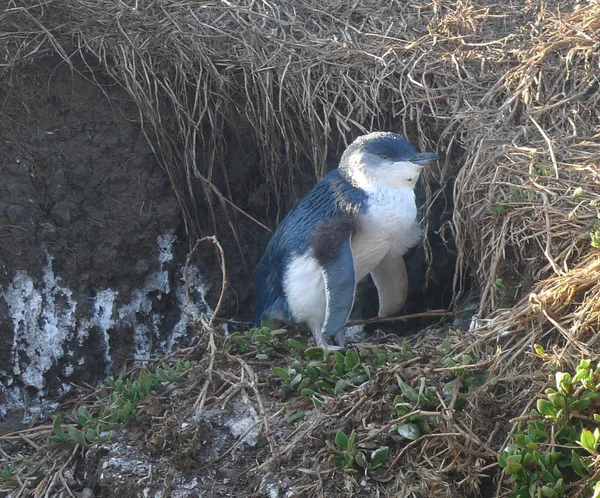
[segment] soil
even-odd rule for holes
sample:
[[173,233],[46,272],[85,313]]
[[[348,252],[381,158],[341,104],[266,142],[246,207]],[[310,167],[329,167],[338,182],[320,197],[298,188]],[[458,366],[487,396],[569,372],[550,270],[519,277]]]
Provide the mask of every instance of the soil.
[[[35,282],[43,282],[45,269],[50,266],[58,284],[72,291],[70,297],[75,303],[75,329],[91,314],[94,299],[101,290],[112,289],[121,303],[129,302],[135,290],[143,287],[147,278],[159,270],[157,255],[157,236],[178,230],[181,219],[177,202],[172,193],[167,175],[161,170],[139,125],[137,109],[115,82],[92,80],[100,75],[71,68],[56,58],[48,57],[13,72],[1,81],[0,176],[0,287],[6,290],[19,272],[25,272]],[[75,382],[95,382],[106,370],[99,328],[92,326],[86,338],[77,341],[74,334],[66,340],[64,354],[69,356],[74,369],[70,377]],[[115,369],[133,355],[132,327],[117,323],[110,334],[111,359]],[[16,340],[6,301],[0,298],[0,360],[4,366],[14,362],[10,347]],[[57,363],[44,376],[48,383],[46,395],[56,395],[65,376]],[[175,297],[167,295],[166,299],[152,306],[159,307],[166,323],[178,320],[179,310],[171,301]],[[5,368],[0,377],[5,387],[11,384],[10,368]],[[59,308],[68,296],[63,293],[54,303]],[[48,295],[54,290],[46,288]]]

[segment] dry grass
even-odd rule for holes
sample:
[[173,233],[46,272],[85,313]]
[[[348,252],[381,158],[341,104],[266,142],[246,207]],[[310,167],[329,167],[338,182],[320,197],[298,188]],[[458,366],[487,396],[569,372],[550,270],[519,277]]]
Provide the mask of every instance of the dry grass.
[[[529,354],[534,341],[554,347],[558,363],[571,368],[581,356],[596,357],[600,307],[600,256],[590,245],[588,233],[597,229],[600,200],[598,87],[600,7],[596,2],[548,1],[491,2],[474,0],[405,2],[300,0],[293,2],[252,1],[199,3],[170,0],[150,3],[68,0],[57,2],[11,2],[0,17],[4,77],[21,64],[53,50],[71,64],[80,57],[88,66],[90,78],[104,70],[126,89],[138,105],[143,128],[170,177],[184,213],[190,238],[211,229],[197,217],[195,187],[199,179],[208,205],[221,205],[234,223],[238,211],[227,189],[217,189],[213,180],[222,167],[226,133],[250,134],[260,149],[263,172],[276,202],[287,196],[305,158],[309,159],[315,177],[323,176],[328,151],[335,150],[361,132],[387,128],[403,132],[423,149],[441,152],[440,170],[429,172],[425,223],[431,222],[429,208],[455,181],[453,230],[458,251],[457,292],[469,276],[482,291],[480,327],[453,341],[453,355],[468,352],[487,366],[496,388],[475,393],[464,413],[444,412],[445,430],[398,450],[397,475],[387,491],[403,496],[480,496],[482,483],[494,472],[492,453],[501,449],[512,419],[530,408],[546,383],[539,361]],[[391,419],[369,417],[387,396],[388,377],[400,371],[416,386],[422,377],[434,386],[443,381],[443,365],[433,352],[440,337],[427,336],[414,347],[421,364],[402,364],[382,373],[367,391],[355,390],[321,412],[315,410],[297,432],[282,433],[261,456],[263,464],[295,461],[310,477],[301,482],[307,495],[323,494],[324,475],[307,469],[322,468],[326,450],[301,452],[300,441],[319,440],[341,423],[361,425],[358,437],[367,438]],[[240,387],[247,364],[232,362],[215,366],[210,378],[199,375],[197,396],[204,404]],[[280,408],[271,400],[258,407],[265,425]],[[351,477],[341,476],[339,493],[359,489]],[[229,388],[211,394],[216,378]],[[257,403],[263,394],[254,386],[249,389]]]
[[[439,172],[433,174],[441,187],[427,193],[432,203],[457,171],[461,125],[498,77],[484,66],[485,60],[506,59],[503,41],[480,44],[529,17],[536,18],[532,1],[530,15],[498,4],[475,8],[461,2],[440,4],[434,2],[392,3],[384,7],[374,0],[357,3],[346,1],[322,3],[318,1],[281,2],[195,3],[176,1],[144,4],[107,1],[68,0],[63,2],[33,2],[6,10],[0,21],[5,28],[5,74],[16,64],[54,50],[70,63],[81,55],[93,78],[99,63],[125,89],[139,106],[142,123],[159,159],[169,173],[183,210],[191,240],[208,228],[198,220],[194,191],[199,178],[209,206],[222,205],[233,220],[235,212],[227,187],[219,189],[214,186],[216,170],[223,174],[226,134],[250,134],[261,152],[261,164],[271,195],[278,205],[289,192],[304,158],[308,158],[317,179],[324,175],[327,152],[337,150],[360,133],[377,129],[393,129],[408,135],[424,151],[439,148],[448,155]],[[509,35],[508,39],[526,40],[527,33]]]
[[487,92],[480,104],[487,109],[474,117],[466,134],[464,166],[458,176],[455,189],[456,209],[454,218],[460,255],[473,271],[482,287],[483,309],[497,309],[503,298],[490,286],[496,278],[509,278],[513,300],[529,292],[533,283],[544,277],[563,274],[587,252],[590,243],[584,239],[598,221],[600,147],[596,144],[600,131],[598,124],[598,74],[590,68],[599,66],[600,54],[597,48],[600,7],[595,3],[569,14],[558,11],[546,11],[537,28],[537,32],[516,55],[518,64],[502,75],[497,84]]

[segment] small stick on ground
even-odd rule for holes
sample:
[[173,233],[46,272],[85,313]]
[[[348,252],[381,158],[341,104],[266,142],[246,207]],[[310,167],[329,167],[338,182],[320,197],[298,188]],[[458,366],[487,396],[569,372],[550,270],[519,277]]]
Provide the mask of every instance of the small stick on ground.
[[258,387],[258,380],[253,370],[243,359],[236,357],[235,359],[239,362],[242,367],[248,374],[250,378],[250,385],[255,394],[263,422],[264,431],[272,454],[275,454],[277,446],[270,428],[267,414]]
[[[442,317],[455,314],[446,310],[430,310],[423,312],[408,315],[389,317],[378,317],[370,319],[347,322],[344,326],[348,327],[362,325],[367,325],[377,323],[383,323],[401,321],[405,321],[418,318],[438,317]],[[459,313],[465,312],[464,310]]]
[[188,268],[193,256],[202,242],[207,241],[216,246],[219,258],[221,268],[222,278],[221,292],[213,313],[207,324],[202,318],[196,317],[191,313],[194,320],[202,325],[205,330],[208,337],[209,364],[205,372],[207,377],[194,406],[197,413],[203,409],[206,402],[209,387],[212,384],[214,367],[216,359],[217,349],[215,340],[213,323],[218,314],[227,286],[227,281],[225,257],[222,247],[215,236],[207,236],[197,241],[192,250],[187,257],[184,272],[184,277],[186,293],[186,307],[189,311],[189,306],[190,298],[188,280]]

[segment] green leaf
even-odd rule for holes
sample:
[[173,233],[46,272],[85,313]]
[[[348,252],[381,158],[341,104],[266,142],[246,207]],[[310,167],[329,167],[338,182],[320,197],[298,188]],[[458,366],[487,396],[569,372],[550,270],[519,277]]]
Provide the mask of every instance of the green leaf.
[[492,282],[492,286],[496,289],[500,291],[505,291],[506,289],[506,287],[502,280],[502,279],[499,278]]
[[431,432],[432,430],[428,423],[425,419],[420,419],[416,420],[416,422],[421,432],[421,434],[427,434]]
[[584,460],[573,450],[571,450],[571,466],[577,475],[583,477],[586,473],[588,468]]
[[570,374],[566,372],[557,372],[555,375],[555,380],[556,386],[559,392],[563,394],[569,394],[571,387],[572,383]]
[[557,410],[549,401],[542,399],[538,399],[537,404],[537,410],[542,414],[547,417],[552,418],[556,418]]
[[449,399],[453,395],[454,389],[459,379],[455,379],[445,384],[442,388],[442,393],[446,399]]
[[335,438],[335,442],[337,446],[343,450],[349,449],[348,448],[348,437],[341,429],[337,431]]
[[414,403],[417,403],[419,399],[419,395],[417,391],[406,383],[398,376],[397,379],[400,388],[404,396],[410,401]]
[[563,478],[563,476],[558,467],[556,464],[552,470],[552,473],[556,481]]
[[372,450],[376,449],[377,445],[374,441],[368,441],[361,443],[358,445],[361,449]]
[[600,415],[598,414],[594,414],[593,417],[596,422],[600,423]]
[[299,352],[303,351],[305,347],[302,343],[295,339],[289,339],[286,341],[286,345],[289,350],[294,350],[298,352]]
[[146,370],[142,369],[139,374],[139,387],[141,392],[145,395],[149,393],[152,389],[152,376]]
[[290,415],[286,420],[287,424],[291,424],[304,417],[306,411],[302,410],[298,410]]
[[360,467],[365,468],[367,467],[367,462],[364,453],[360,452],[358,452],[354,457],[356,462]]
[[350,450],[354,448],[355,447],[356,435],[355,431],[353,429],[349,437],[348,438],[348,449]]
[[395,404],[396,411],[398,416],[400,417],[405,415],[412,411],[412,405],[408,403],[397,403],[399,404]]
[[8,464],[3,466],[1,471],[0,472],[0,479],[7,481],[8,480],[12,477],[13,471],[12,465]]
[[565,399],[563,395],[559,393],[554,393],[548,395],[549,400],[555,408],[565,408]]
[[289,380],[289,377],[287,368],[279,367],[272,367],[271,371],[273,375],[282,379],[286,382],[290,381]]
[[398,428],[398,432],[400,436],[404,437],[410,440],[414,440],[418,439],[421,435],[420,428],[416,424],[410,423],[401,424]]
[[345,360],[345,365],[346,369],[351,370],[352,370],[359,364],[360,360],[356,352],[355,352],[351,350],[346,353]]
[[333,370],[339,376],[343,375],[345,370],[345,358],[343,354],[338,351],[334,351],[335,362]]
[[322,360],[323,358],[324,352],[323,348],[317,347],[313,347],[305,350],[304,353],[305,357],[310,360]]
[[589,405],[591,400],[588,398],[583,398],[572,402],[570,405],[571,410],[578,411],[585,411]]
[[371,369],[372,368],[367,365],[364,366],[364,371],[366,375],[367,378],[364,380],[370,379],[372,378]]
[[587,359],[581,359],[579,364],[576,369],[578,371],[581,369],[586,369],[590,368],[592,364],[591,360]]
[[94,429],[90,428],[86,430],[85,436],[87,441],[91,443],[93,443],[97,441],[99,437],[98,433],[96,429]]
[[590,372],[589,368],[581,368],[580,370],[579,366],[575,375],[572,380],[574,384],[575,383],[578,382],[583,379],[588,377],[591,372]]
[[593,494],[592,498],[600,498],[600,481],[598,482],[596,482],[593,489]]
[[371,457],[371,464],[373,469],[385,464],[387,462],[389,454],[389,447],[386,446],[379,448],[372,452]]
[[367,373],[364,373],[353,376],[352,377],[352,383],[356,385],[360,385],[369,380],[369,376]]
[[62,428],[61,421],[61,416],[57,415],[53,422],[53,425],[51,434],[54,436],[64,439],[66,435]]
[[450,342],[447,338],[443,340],[442,345],[442,349],[445,354],[449,354],[452,349]]
[[545,350],[544,349],[541,345],[536,343],[534,346],[533,346],[536,353],[541,356],[545,354]]
[[523,469],[522,465],[519,463],[512,461],[508,461],[507,464],[505,471],[506,475],[514,475],[520,473]]
[[589,452],[592,453],[595,451],[596,445],[596,441],[593,433],[587,429],[583,429],[580,441],[577,441],[581,446]]
[[305,388],[300,391],[301,396],[308,397],[310,397],[317,393],[312,389],[308,388]]
[[303,377],[301,373],[299,373],[291,380],[290,385],[290,387],[294,388],[296,386],[301,382]]
[[68,427],[67,430],[70,437],[75,443],[81,446],[85,447],[87,444],[85,437],[82,431],[74,427]]
[[387,483],[396,478],[397,477],[392,474],[386,474],[383,472],[375,472],[370,475],[370,476],[374,481],[382,483]]
[[462,396],[458,396],[453,406],[454,409],[458,411],[462,410],[466,405],[466,399]]
[[319,374],[317,370],[314,366],[310,365],[307,365],[304,373],[310,377],[310,379],[316,380],[319,376]]
[[313,380],[309,377],[304,377],[303,379],[297,387],[297,391],[299,391],[299,392],[306,388],[308,388],[312,381]]
[[339,379],[336,383],[334,389],[334,394],[337,395],[347,387],[348,387],[349,384],[343,379]]

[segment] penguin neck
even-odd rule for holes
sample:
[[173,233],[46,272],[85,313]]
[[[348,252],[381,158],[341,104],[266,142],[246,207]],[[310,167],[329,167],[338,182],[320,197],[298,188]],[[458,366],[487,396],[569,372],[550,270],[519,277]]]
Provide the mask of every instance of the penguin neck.
[[407,196],[414,199],[414,188],[418,177],[413,181],[407,181],[403,178],[393,178],[395,177],[382,178],[371,175],[362,167],[356,167],[342,170],[344,176],[350,184],[366,193],[370,196],[374,196],[378,197],[392,192],[394,196],[399,195]]

